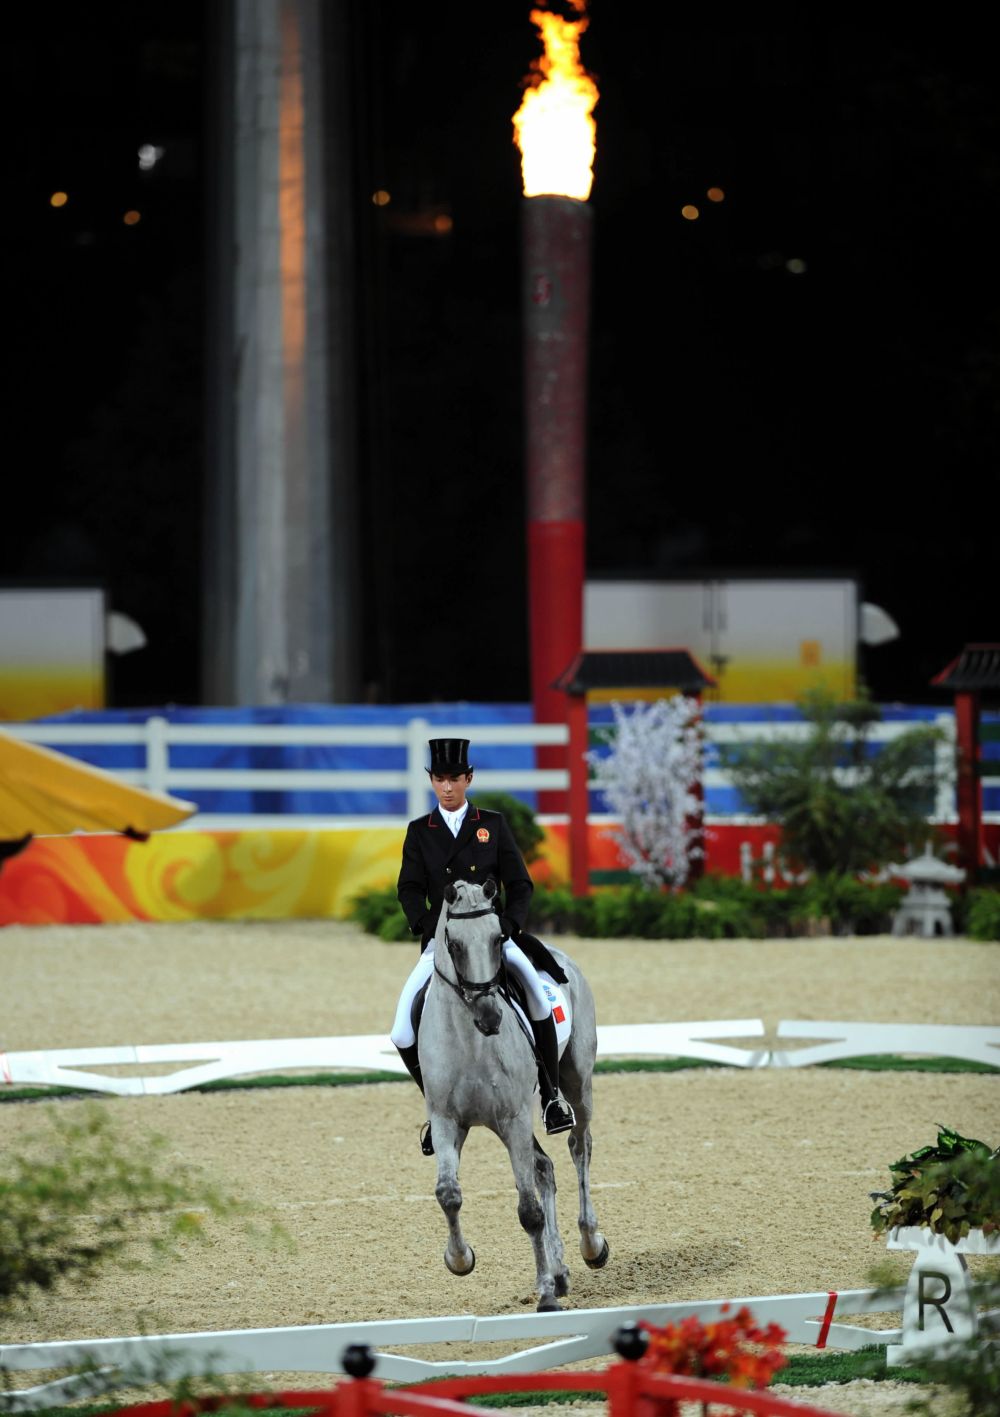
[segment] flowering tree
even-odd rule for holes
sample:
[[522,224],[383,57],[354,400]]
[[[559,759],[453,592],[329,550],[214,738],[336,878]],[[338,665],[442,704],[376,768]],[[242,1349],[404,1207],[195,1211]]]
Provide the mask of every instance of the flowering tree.
[[682,885],[688,877],[691,860],[701,855],[699,814],[701,805],[693,790],[701,774],[701,735],[697,700],[680,695],[647,703],[636,703],[628,712],[618,703],[611,704],[616,727],[605,739],[612,745],[608,755],[593,751],[587,754],[594,786],[601,790],[611,810],[621,818],[621,828],[612,832],[631,871],[649,886]]

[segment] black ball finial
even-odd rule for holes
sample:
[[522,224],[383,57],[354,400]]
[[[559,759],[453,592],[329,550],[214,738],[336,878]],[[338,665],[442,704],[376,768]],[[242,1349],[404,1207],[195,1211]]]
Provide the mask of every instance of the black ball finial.
[[376,1354],[370,1346],[363,1344],[354,1344],[345,1348],[342,1354],[341,1362],[343,1370],[346,1374],[354,1378],[364,1378],[369,1376],[374,1370],[376,1363]]
[[629,1322],[620,1326],[616,1331],[612,1339],[613,1347],[620,1357],[631,1362],[638,1361],[646,1352],[649,1341],[648,1334],[640,1325],[634,1322]]

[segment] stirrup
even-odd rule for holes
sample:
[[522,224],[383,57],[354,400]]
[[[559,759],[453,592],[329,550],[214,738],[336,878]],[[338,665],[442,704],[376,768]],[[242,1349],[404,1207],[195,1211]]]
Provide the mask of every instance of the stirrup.
[[575,1124],[575,1115],[571,1106],[563,1100],[560,1096],[556,1095],[545,1104],[543,1111],[543,1123],[547,1135],[554,1135],[570,1130]]
[[434,1149],[431,1130],[431,1125],[427,1121],[421,1130],[420,1139],[421,1151],[426,1156],[430,1156],[434,1154]]

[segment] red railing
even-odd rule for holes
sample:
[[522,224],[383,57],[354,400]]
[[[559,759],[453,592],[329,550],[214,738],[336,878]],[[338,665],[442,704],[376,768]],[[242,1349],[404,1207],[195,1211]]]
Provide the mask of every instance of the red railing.
[[609,1417],[662,1417],[677,1410],[679,1401],[698,1401],[705,1406],[772,1417],[843,1417],[824,1409],[762,1391],[743,1390],[706,1380],[662,1374],[625,1360],[600,1371],[566,1374],[543,1373],[505,1376],[485,1375],[434,1380],[414,1388],[389,1388],[367,1375],[343,1380],[331,1389],[217,1397],[180,1404],[167,1400],[129,1407],[127,1417],[192,1417],[236,1403],[245,1407],[265,1409],[302,1408],[313,1410],[321,1417],[495,1417],[495,1412],[470,1405],[463,1399],[491,1394],[536,1391],[580,1391],[604,1393]]

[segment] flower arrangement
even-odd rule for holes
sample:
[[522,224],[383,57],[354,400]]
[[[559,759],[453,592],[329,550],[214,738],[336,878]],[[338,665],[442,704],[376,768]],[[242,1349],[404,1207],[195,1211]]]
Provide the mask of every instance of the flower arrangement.
[[[707,1323],[693,1316],[659,1327],[645,1323],[641,1326],[649,1336],[648,1348],[639,1362],[657,1372],[720,1381],[740,1390],[765,1388],[774,1376],[789,1361],[779,1348],[786,1340],[786,1331],[773,1322],[762,1328],[757,1325],[749,1308],[743,1306],[731,1316]],[[676,1403],[662,1404],[660,1417],[675,1417],[679,1410]],[[725,1314],[731,1306],[723,1304],[720,1311]]]
[[967,1236],[972,1229],[981,1229],[986,1236],[1000,1230],[1000,1149],[992,1151],[985,1143],[964,1136],[940,1124],[936,1146],[926,1146],[890,1165],[893,1183],[890,1191],[869,1193],[877,1203],[870,1219],[876,1238],[889,1229],[907,1226],[923,1226],[955,1243]]

